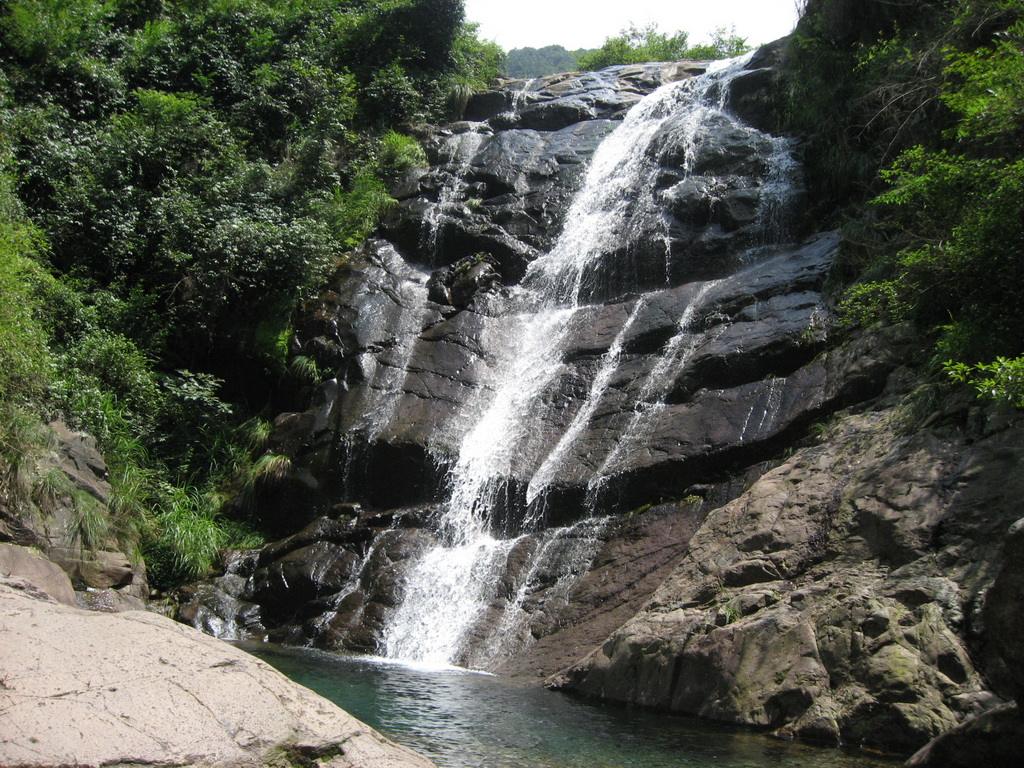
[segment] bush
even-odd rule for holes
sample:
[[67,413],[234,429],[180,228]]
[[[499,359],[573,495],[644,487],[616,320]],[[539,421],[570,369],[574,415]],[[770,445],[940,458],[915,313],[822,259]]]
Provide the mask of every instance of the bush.
[[945,371],[952,380],[968,385],[975,389],[979,396],[988,399],[1007,402],[1014,407],[1024,409],[1024,356],[1012,359],[997,357],[993,362],[970,365],[950,360],[944,364]]
[[412,168],[423,167],[427,165],[427,157],[422,147],[415,138],[390,130],[381,138],[378,165],[380,173],[385,179],[394,179]]
[[[1017,0],[937,0],[916,4],[815,0],[801,21],[790,57],[792,92],[788,126],[812,131],[808,147],[808,171],[813,179],[859,167],[853,178],[814,192],[823,204],[852,203],[847,213],[873,227],[875,240],[864,248],[859,282],[847,291],[839,306],[850,323],[911,319],[935,344],[935,356],[949,375],[987,395],[1018,404],[1019,355],[1024,351],[1024,319],[1018,309],[1024,302],[1024,61],[1024,5]],[[864,214],[857,206],[867,197],[872,210]],[[919,13],[919,5],[928,5],[933,13]]]
[[390,196],[383,182],[368,169],[357,173],[350,190],[344,191],[338,188],[327,198],[316,205],[315,212],[323,220],[335,239],[346,249],[352,249],[365,239],[376,227],[383,212],[395,202]]

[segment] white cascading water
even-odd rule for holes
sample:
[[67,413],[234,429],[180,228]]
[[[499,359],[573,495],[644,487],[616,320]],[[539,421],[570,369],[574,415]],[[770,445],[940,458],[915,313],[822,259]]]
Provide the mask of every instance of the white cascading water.
[[515,654],[531,642],[530,623],[531,614],[526,608],[529,599],[536,591],[543,589],[545,609],[550,610],[556,601],[567,602],[572,588],[577,580],[589,570],[602,540],[602,536],[611,518],[585,518],[569,526],[545,531],[538,535],[537,547],[511,598],[507,602],[501,619],[495,626],[486,641],[473,655],[472,663],[479,666],[491,665]]
[[428,251],[435,257],[440,246],[439,239],[440,230],[444,219],[460,202],[465,189],[465,177],[475,156],[488,136],[476,130],[450,136],[447,142],[449,153],[447,164],[448,168],[448,176],[438,193],[438,200],[423,217],[424,230],[423,235]]
[[523,86],[518,90],[514,92],[512,100],[510,115],[514,118],[518,117],[522,109],[527,103],[528,94],[533,86],[537,82],[537,78],[531,78],[524,81]]
[[391,269],[400,264],[403,277],[399,301],[387,303],[362,316],[361,320],[370,331],[372,338],[394,340],[388,365],[381,365],[379,353],[364,353],[360,358],[365,385],[362,389],[363,394],[360,402],[351,406],[352,411],[361,414],[360,423],[355,426],[365,431],[367,442],[373,442],[390,422],[408,375],[408,365],[427,312],[428,289],[427,282],[429,274],[408,265],[388,246],[387,251],[381,255],[386,259],[391,255]]
[[637,317],[645,305],[645,299],[641,298],[636,303],[632,311],[613,341],[609,349],[603,357],[583,405],[559,440],[555,447],[546,457],[531,479],[526,492],[526,502],[529,506],[546,490],[566,455],[590,422],[616,371],[622,354],[624,342]]
[[760,392],[753,400],[741,429],[740,442],[744,442],[749,438],[755,439],[759,437],[772,427],[781,405],[783,392],[786,382],[785,378],[777,377],[769,379],[767,389]]
[[[661,130],[672,119],[682,131],[687,160],[693,157],[699,129],[710,114],[723,115],[729,80],[741,72],[746,60],[719,63],[703,76],[663,86],[636,104],[596,151],[583,184],[566,215],[563,231],[551,251],[532,262],[522,283],[513,291],[514,319],[509,344],[493,367],[491,385],[461,443],[458,458],[449,475],[449,496],[438,522],[441,543],[422,557],[409,571],[404,596],[383,634],[387,657],[443,666],[465,658],[464,638],[495,597],[494,593],[516,539],[497,539],[490,533],[491,515],[508,490],[507,481],[524,457],[529,458],[549,406],[542,397],[563,370],[563,347],[571,321],[594,278],[594,269],[613,248],[650,223],[657,212],[654,183],[660,168],[652,150]],[[595,411],[620,360],[623,341],[643,302],[639,300],[629,320],[604,356],[584,404],[554,448],[541,461],[525,491],[531,502],[541,497]],[[683,365],[698,342],[692,325],[703,299],[716,283],[706,283],[688,308],[656,369]],[[653,370],[642,398],[646,410],[656,409],[664,394]],[[511,623],[519,613],[525,592],[507,601],[505,619]],[[551,547],[539,545],[530,568],[538,569]],[[594,480],[614,469],[615,456],[606,459]],[[649,422],[648,414],[638,412],[634,432]],[[588,552],[591,558],[601,540],[595,529]],[[548,534],[547,544],[558,540],[558,532]],[[530,571],[519,591],[529,589]],[[522,527],[528,531],[533,521],[527,519]],[[451,200],[438,205],[440,214]],[[430,223],[435,236],[439,222]]]
[[670,371],[683,369],[704,337],[696,322],[700,319],[698,312],[703,308],[707,295],[722,281],[714,280],[702,284],[697,293],[687,306],[677,325],[676,333],[667,344],[661,356],[646,377],[639,394],[633,416],[614,447],[588,482],[588,490],[592,493],[600,489],[614,471],[618,462],[638,445],[644,436],[648,434],[657,416],[664,408],[664,401],[673,380]]

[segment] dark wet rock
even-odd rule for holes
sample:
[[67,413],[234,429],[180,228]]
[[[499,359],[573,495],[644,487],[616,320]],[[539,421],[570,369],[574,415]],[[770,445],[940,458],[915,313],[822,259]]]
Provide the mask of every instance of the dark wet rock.
[[973,768],[977,766],[988,766],[992,768],[1010,768],[1020,763],[1021,747],[1024,742],[1024,720],[1015,702],[998,706],[970,718],[955,728],[939,736],[913,755],[906,765],[910,768]]
[[383,648],[383,633],[387,619],[402,599],[405,573],[409,566],[435,540],[430,534],[417,530],[393,530],[380,535],[365,558],[358,582],[354,584],[352,590],[342,594],[313,629],[314,641],[320,647],[378,654]]
[[994,684],[1016,699],[1019,704],[1024,701],[1024,615],[1021,610],[1024,605],[1024,518],[1016,521],[1010,528],[1005,540],[1002,555],[1003,565],[985,599],[982,617]]
[[779,129],[782,101],[779,97],[778,78],[778,68],[783,61],[790,38],[786,37],[761,47],[752,56],[747,65],[747,71],[743,74],[731,81],[728,102],[729,109],[747,123],[763,130],[772,131]]
[[450,267],[437,270],[433,273],[427,283],[429,301],[452,308],[451,312],[469,307],[477,296],[497,290],[501,284],[501,276],[496,269],[494,263],[486,254],[480,253],[460,260]]
[[[838,246],[838,237],[824,234],[799,247],[784,249],[715,284],[693,283],[652,292],[624,302],[580,308],[564,341],[565,374],[552,384],[551,397],[565,400],[565,407],[551,410],[533,445],[516,457],[515,476],[526,482],[558,441],[588,395],[587,381],[631,316],[636,314],[622,340],[625,353],[591,422],[568,452],[552,483],[562,493],[579,494],[635,417],[635,402],[671,340],[679,334],[679,320],[703,290],[702,307],[694,316],[689,363],[661,373],[668,405],[664,418],[651,425],[653,452],[639,451],[608,468],[625,479],[631,489],[622,503],[635,506],[649,493],[669,498],[707,466],[679,473],[679,463],[738,450],[744,454],[830,409],[877,390],[897,359],[866,347],[847,353],[820,354],[828,335],[829,313],[820,292]],[[489,386],[489,347],[515,331],[514,319],[505,315],[488,260],[480,257],[434,273],[429,282],[416,270],[387,267],[396,256],[386,245],[372,249],[377,265],[361,268],[344,304],[335,299],[334,316],[339,329],[347,316],[364,318],[357,329],[342,335],[359,338],[346,354],[342,388],[332,380],[323,385],[311,411],[279,417],[280,442],[297,447],[297,466],[310,468],[322,485],[383,508],[430,502],[445,473],[444,457],[456,455],[468,405]],[[461,274],[474,290],[471,310],[444,309]],[[337,429],[365,431],[367,444],[333,442]],[[642,478],[652,470],[675,478],[674,485]]]
[[278,620],[293,614],[298,606],[327,594],[332,594],[342,589],[349,580],[358,564],[358,557],[349,550],[329,542],[321,541],[292,551],[255,571],[245,591],[246,600],[262,605],[267,620]]
[[494,128],[507,129],[516,127],[550,131],[588,120],[619,117],[642,97],[662,85],[704,73],[706,62],[684,62],[613,66],[597,73],[565,73],[528,81],[514,81],[506,84],[501,91],[488,92],[471,97],[465,114],[468,120],[487,120]]

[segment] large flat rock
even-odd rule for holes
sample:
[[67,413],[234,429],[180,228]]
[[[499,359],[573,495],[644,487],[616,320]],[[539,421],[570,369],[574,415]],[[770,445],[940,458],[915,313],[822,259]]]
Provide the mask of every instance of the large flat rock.
[[0,764],[7,766],[78,766],[135,765],[172,766],[318,765],[339,768],[429,768],[430,761],[396,745],[323,698],[294,683],[264,663],[235,648],[161,616],[143,612],[96,614],[38,599],[0,585]]

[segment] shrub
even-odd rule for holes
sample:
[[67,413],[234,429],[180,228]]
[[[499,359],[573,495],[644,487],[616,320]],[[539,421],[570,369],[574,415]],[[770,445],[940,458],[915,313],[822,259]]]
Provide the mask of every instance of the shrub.
[[1017,408],[1024,409],[1024,356],[1011,359],[999,356],[993,362],[970,365],[952,360],[944,362],[944,368],[947,374],[952,380],[972,387],[980,397],[992,400],[1003,401]]
[[328,227],[334,237],[344,249],[352,249],[365,239],[376,227],[383,212],[394,204],[383,182],[368,169],[359,172],[353,181],[350,190],[344,191],[337,187],[330,196],[316,205],[315,210]]
[[632,24],[616,36],[608,38],[599,49],[587,52],[578,57],[578,68],[585,70],[598,70],[612,65],[687,59],[715,59],[730,58],[749,50],[745,39],[736,35],[734,30],[722,27],[716,30],[710,42],[692,47],[688,45],[689,37],[686,32],[678,31],[671,35],[660,33],[654,24],[640,28]]
[[427,165],[426,155],[422,147],[415,138],[390,130],[381,138],[378,162],[381,174],[384,178],[393,179],[410,169]]

